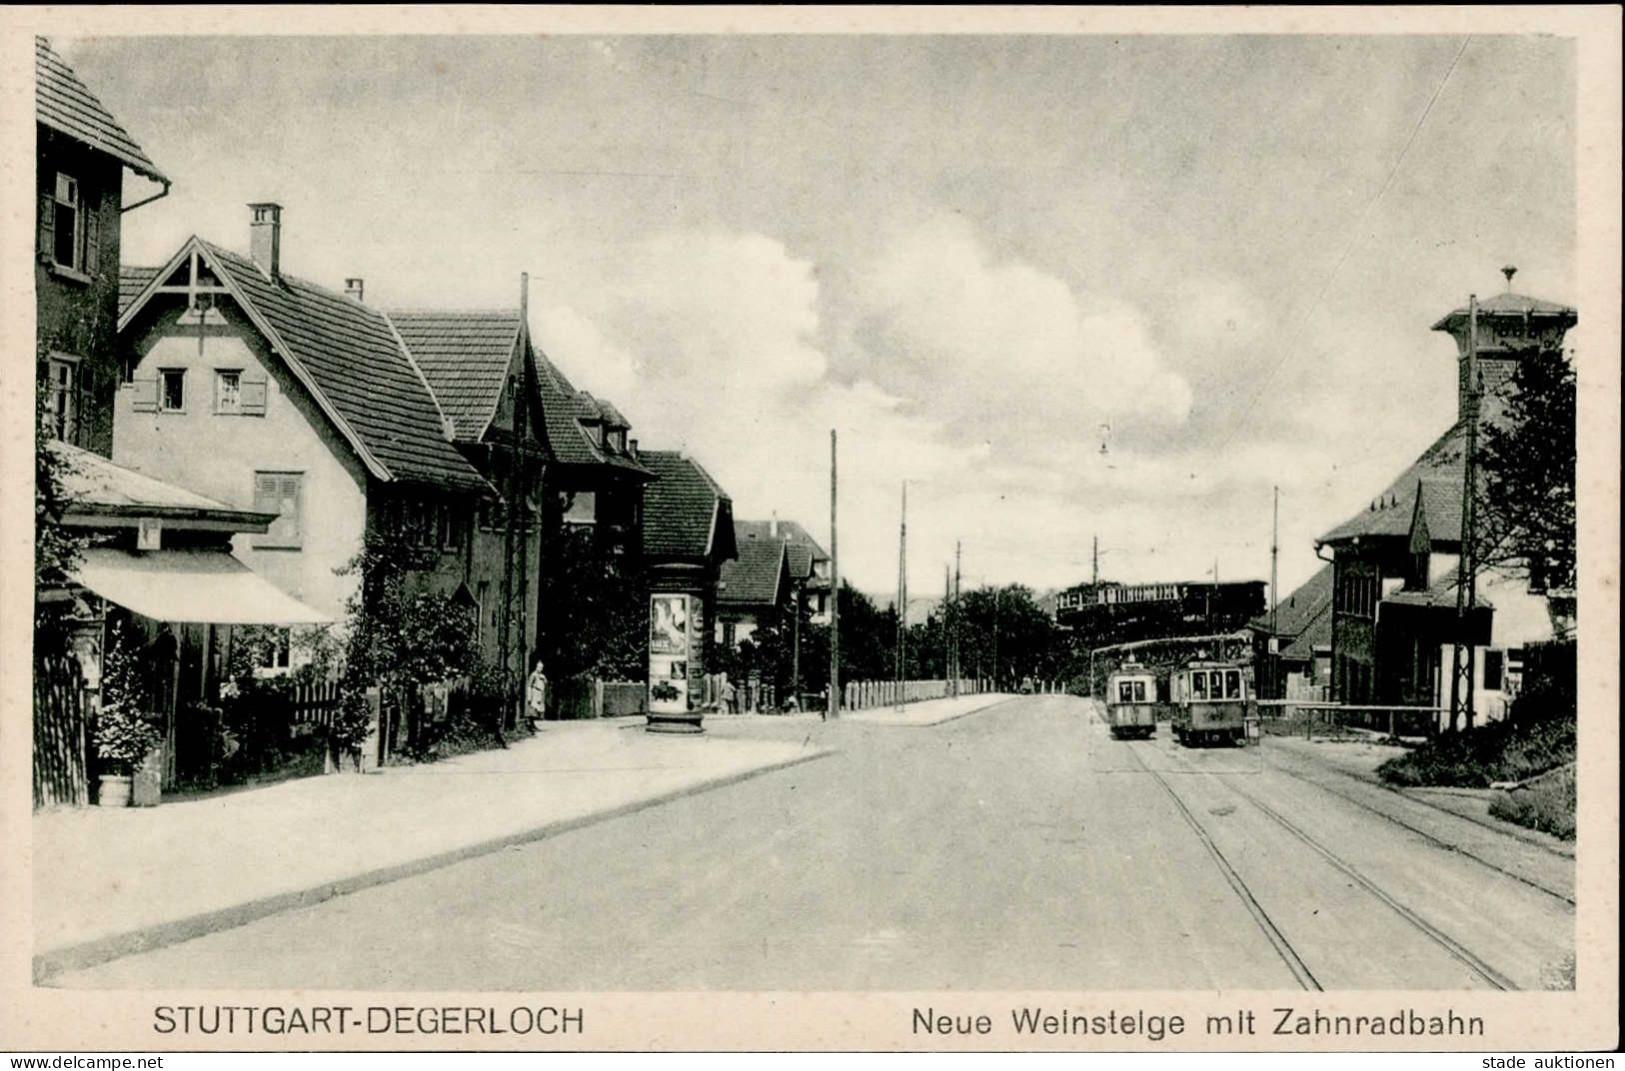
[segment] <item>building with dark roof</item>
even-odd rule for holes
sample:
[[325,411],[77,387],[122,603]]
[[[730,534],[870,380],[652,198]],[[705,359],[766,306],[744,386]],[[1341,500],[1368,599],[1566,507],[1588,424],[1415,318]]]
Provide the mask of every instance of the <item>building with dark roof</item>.
[[[528,325],[528,278],[521,277],[520,303],[514,308],[482,311],[392,310],[384,313],[404,348],[422,372],[444,420],[450,441],[499,493],[483,500],[471,530],[472,592],[478,613],[482,650],[503,653],[515,676],[524,677],[537,641],[545,524],[544,470],[550,458],[535,356]],[[363,279],[349,279],[346,293],[360,302],[363,296]]]
[[1481,569],[1476,578],[1476,601],[1459,616],[1457,583],[1462,543],[1465,454],[1474,405],[1469,378],[1470,349],[1484,394],[1476,410],[1480,431],[1504,420],[1505,398],[1518,362],[1541,355],[1561,355],[1565,333],[1577,323],[1577,311],[1567,306],[1508,292],[1478,303],[1475,317],[1467,306],[1452,311],[1432,326],[1456,339],[1458,366],[1457,421],[1362,509],[1318,538],[1315,548],[1331,552],[1330,667],[1331,697],[1351,704],[1448,705],[1455,645],[1475,647],[1477,711],[1492,718],[1500,715],[1515,688],[1522,646],[1554,638],[1552,607],[1543,595],[1530,592],[1528,582],[1495,569]]
[[1324,686],[1330,657],[1330,624],[1333,566],[1328,563],[1276,604],[1273,615],[1266,613],[1248,622],[1254,638],[1255,684],[1260,698],[1270,699],[1311,697],[1322,698],[1311,691]]
[[734,530],[737,557],[723,564],[719,580],[716,637],[724,647],[730,649],[747,639],[760,627],[778,624],[780,615],[790,604],[793,592],[790,574],[788,544],[781,538],[776,538],[749,522],[735,521]]
[[749,533],[752,538],[760,537],[780,540],[786,544],[788,573],[793,587],[793,596],[801,600],[812,621],[826,624],[829,618],[830,578],[830,555],[797,521],[775,517],[765,521],[738,521],[739,531]]
[[566,375],[539,350],[536,354],[536,371],[547,436],[553,460],[549,481],[550,491],[563,495],[563,520],[567,525],[592,526],[603,549],[614,554],[634,554],[640,549],[644,485],[655,477],[640,459],[637,440],[630,438],[630,422],[611,404],[575,388]]
[[[118,324],[122,374],[114,412],[114,461],[147,474],[163,474],[221,502],[278,516],[267,533],[238,536],[236,553],[288,593],[337,618],[358,579],[334,573],[357,553],[369,528],[409,532],[434,554],[423,576],[426,586],[474,602],[480,583],[498,584],[502,567],[475,557],[472,522],[483,502],[499,499],[497,490],[457,442],[460,427],[479,435],[479,421],[461,395],[449,416],[432,389],[429,378],[389,317],[350,294],[330,290],[283,271],[281,207],[270,203],[252,205],[247,257],[193,236],[155,271],[133,273]],[[421,322],[408,325],[431,360],[449,360]]]
[[693,635],[700,638],[700,648],[688,654],[701,676],[714,672],[717,636],[706,623],[718,620],[721,573],[738,557],[731,498],[699,462],[679,451],[644,450],[638,458],[655,478],[643,488],[642,564],[651,594],[687,594],[696,599],[703,619],[693,626]]
[[37,328],[37,376],[43,388],[42,407],[56,437],[107,457],[112,453],[112,401],[119,379],[114,341],[120,290],[119,256],[122,214],[144,202],[122,203],[125,172],[161,186],[158,197],[168,192],[170,180],[44,38],[35,38],[36,170],[37,210],[35,281]]

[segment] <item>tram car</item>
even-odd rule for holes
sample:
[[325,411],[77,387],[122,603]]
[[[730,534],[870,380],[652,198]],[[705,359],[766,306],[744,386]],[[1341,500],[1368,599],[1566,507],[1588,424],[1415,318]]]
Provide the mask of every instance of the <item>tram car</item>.
[[1174,735],[1181,744],[1188,746],[1204,743],[1228,743],[1245,746],[1249,695],[1248,683],[1243,668],[1235,662],[1193,661],[1186,667],[1175,671],[1170,678],[1171,722]]
[[1158,711],[1156,678],[1149,668],[1131,660],[1123,664],[1108,677],[1106,688],[1106,706],[1108,723],[1112,736],[1119,739],[1132,738],[1149,738],[1155,734]]

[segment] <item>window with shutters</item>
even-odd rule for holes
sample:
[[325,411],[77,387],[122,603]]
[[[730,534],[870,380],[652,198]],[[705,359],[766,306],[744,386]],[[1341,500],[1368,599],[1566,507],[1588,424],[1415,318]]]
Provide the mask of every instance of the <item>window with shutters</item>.
[[159,410],[165,412],[185,412],[185,369],[162,369],[159,374]]
[[60,172],[56,176],[52,222],[53,234],[52,256],[57,265],[82,271],[82,216],[78,181],[72,176]]
[[256,548],[299,549],[302,544],[302,473],[278,472],[255,472],[255,512],[275,514],[277,518],[265,534],[257,537],[253,543]]
[[49,424],[53,437],[66,442],[75,442],[78,426],[80,379],[80,366],[78,357],[53,353],[48,359],[48,387],[45,402]]
[[217,370],[216,379],[215,412],[219,414],[236,415],[242,413],[241,370]]

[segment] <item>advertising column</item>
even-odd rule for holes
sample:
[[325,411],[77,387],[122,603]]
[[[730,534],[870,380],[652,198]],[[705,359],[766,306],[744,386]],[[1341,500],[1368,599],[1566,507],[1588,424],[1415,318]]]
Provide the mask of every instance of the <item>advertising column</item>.
[[698,630],[703,627],[699,600],[687,594],[653,593],[650,598],[649,674],[649,699],[648,730],[660,732],[700,732],[702,715],[696,708],[701,700],[703,635]]

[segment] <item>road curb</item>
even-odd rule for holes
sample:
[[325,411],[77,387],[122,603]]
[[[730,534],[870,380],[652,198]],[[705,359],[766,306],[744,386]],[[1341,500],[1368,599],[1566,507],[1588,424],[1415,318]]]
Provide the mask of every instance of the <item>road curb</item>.
[[826,757],[837,751],[826,749],[696,783],[647,798],[630,801],[609,809],[545,823],[536,827],[299,890],[277,894],[40,953],[32,957],[33,984],[44,985],[55,975],[89,968],[130,955],[150,951],[247,924],[280,913],[320,904],[330,899],[427,873],[456,863],[541,840]]

